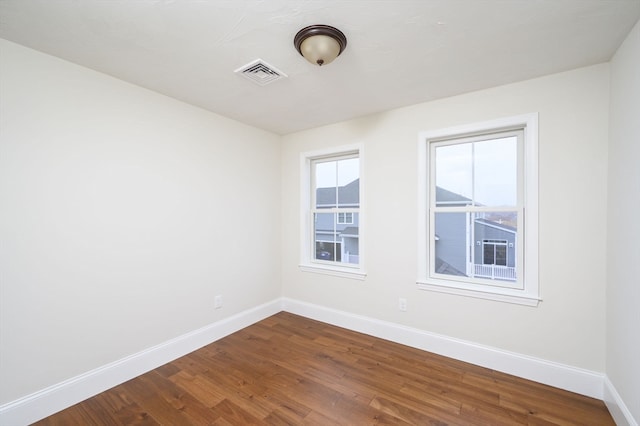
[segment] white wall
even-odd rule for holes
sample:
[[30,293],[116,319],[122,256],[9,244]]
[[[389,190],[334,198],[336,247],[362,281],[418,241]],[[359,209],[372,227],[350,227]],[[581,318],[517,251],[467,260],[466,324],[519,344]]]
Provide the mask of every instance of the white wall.
[[[284,296],[296,300],[395,323],[597,372],[605,372],[606,201],[609,72],[607,63],[546,77],[395,110],[285,136],[282,155],[283,239],[282,275]],[[537,308],[417,290],[417,137],[419,132],[532,112],[539,112],[540,216],[540,284],[543,300]],[[301,152],[356,142],[364,143],[366,203],[363,207],[363,218],[366,222],[366,281],[358,281],[304,272],[298,270],[299,254],[299,156]],[[408,312],[398,311],[398,297],[408,299]]]
[[[279,260],[280,233],[280,137],[250,127],[41,53],[1,40],[0,181],[0,405],[281,296]],[[212,303],[216,294],[224,295],[224,308],[214,311]]]
[[640,249],[638,243],[640,239],[640,222],[637,215],[640,210],[640,21],[619,49],[611,63],[611,86],[608,200],[607,293],[607,352],[606,371],[609,379],[635,419],[640,423]]

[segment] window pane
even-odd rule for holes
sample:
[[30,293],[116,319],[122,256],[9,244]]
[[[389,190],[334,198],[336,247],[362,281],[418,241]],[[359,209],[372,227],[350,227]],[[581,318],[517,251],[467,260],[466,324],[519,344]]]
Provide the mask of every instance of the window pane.
[[436,204],[444,206],[451,205],[468,205],[472,195],[472,143],[460,144],[436,147],[435,152],[436,192]]
[[337,239],[336,241],[335,213],[316,213],[314,216],[314,227],[315,249],[314,258],[319,260],[336,261],[336,253],[340,253],[336,249]]
[[327,162],[321,162],[315,163],[315,176],[316,208],[329,208],[336,207],[337,175],[337,166],[336,161],[331,161]]
[[507,264],[507,245],[505,244],[503,245],[496,245],[495,248],[495,265],[506,266]]
[[344,213],[347,217],[347,223],[337,225],[338,240],[340,241],[342,248],[342,263],[359,264],[359,213]]
[[435,216],[434,267],[435,273],[456,276],[464,276],[487,279],[510,281],[516,281],[517,239],[517,212],[509,212],[466,213],[436,212]]
[[471,273],[474,277],[479,278],[508,281],[516,281],[517,241],[517,212],[512,212],[490,212],[473,214],[473,243],[474,247]]
[[483,264],[487,264],[492,265],[495,263],[495,245],[487,242],[483,244]]
[[460,276],[467,276],[468,246],[467,230],[469,229],[468,222],[468,214],[464,213],[435,213],[435,272],[441,274]]
[[[314,218],[314,230],[315,248],[314,259],[339,262],[351,264],[359,264],[359,228],[358,224],[359,218],[359,213],[348,212],[350,213],[315,213]],[[352,223],[338,223],[339,215],[346,216],[351,219]]]
[[517,206],[517,140],[515,136],[482,141],[438,146],[435,149],[436,193],[436,206],[464,206],[472,203],[478,206]]
[[474,169],[474,199],[477,205],[490,206],[515,206],[517,202],[517,138],[515,136],[473,143]]
[[359,207],[359,159],[357,158],[348,159],[337,161],[338,177],[338,207],[347,208],[352,207],[350,208]]
[[[339,243],[334,242],[316,241],[315,251],[315,259],[319,260],[334,261],[340,261],[340,255],[341,249]],[[336,253],[338,257],[336,258]]]
[[355,208],[359,207],[359,158],[349,158],[340,160],[319,162],[315,163],[315,176],[316,208]]

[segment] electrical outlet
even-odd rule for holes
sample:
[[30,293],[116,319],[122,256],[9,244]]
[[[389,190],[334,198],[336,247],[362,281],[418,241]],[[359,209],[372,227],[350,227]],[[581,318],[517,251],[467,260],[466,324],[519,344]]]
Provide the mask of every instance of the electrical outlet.
[[214,299],[214,307],[215,309],[219,309],[221,308],[223,304],[222,297],[221,295],[217,295]]
[[407,300],[404,298],[399,298],[398,307],[400,311],[407,311]]

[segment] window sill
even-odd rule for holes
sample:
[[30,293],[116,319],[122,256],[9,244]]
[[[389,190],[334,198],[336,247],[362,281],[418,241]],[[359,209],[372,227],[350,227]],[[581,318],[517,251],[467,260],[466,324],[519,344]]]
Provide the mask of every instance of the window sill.
[[537,307],[541,299],[538,297],[527,295],[517,295],[504,293],[465,289],[456,287],[436,284],[424,281],[417,281],[418,288],[424,290],[470,297],[509,303],[535,307]]
[[306,272],[316,273],[352,279],[359,280],[364,280],[366,277],[366,273],[359,269],[339,267],[326,266],[322,265],[300,264],[299,267],[301,271]]

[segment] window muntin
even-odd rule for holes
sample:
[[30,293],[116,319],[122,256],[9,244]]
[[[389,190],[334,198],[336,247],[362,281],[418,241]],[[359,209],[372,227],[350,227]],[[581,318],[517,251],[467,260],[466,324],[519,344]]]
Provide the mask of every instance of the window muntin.
[[419,147],[419,182],[420,230],[418,284],[421,289],[511,302],[535,306],[539,302],[537,236],[537,113],[421,133]]

